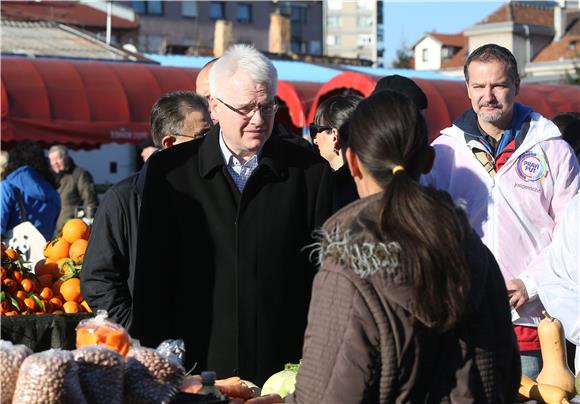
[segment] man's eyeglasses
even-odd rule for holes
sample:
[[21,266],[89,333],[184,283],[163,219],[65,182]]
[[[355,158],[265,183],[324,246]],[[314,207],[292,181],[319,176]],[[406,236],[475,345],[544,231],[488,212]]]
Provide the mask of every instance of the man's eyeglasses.
[[313,123],[309,124],[309,132],[312,139],[314,139],[318,133],[329,130],[332,130],[332,127],[326,126],[317,125]]
[[211,129],[211,127],[209,127],[204,129],[203,129],[199,132],[193,135],[187,135],[179,133],[175,133],[172,135],[176,136],[179,136],[194,139],[196,139],[204,137]]
[[251,106],[251,105],[239,108],[236,108],[228,104],[216,96],[215,98],[219,101],[225,106],[231,110],[246,118],[247,119],[251,119],[257,110],[260,110],[261,117],[270,117],[276,112],[278,108],[278,104],[275,103],[259,105]]

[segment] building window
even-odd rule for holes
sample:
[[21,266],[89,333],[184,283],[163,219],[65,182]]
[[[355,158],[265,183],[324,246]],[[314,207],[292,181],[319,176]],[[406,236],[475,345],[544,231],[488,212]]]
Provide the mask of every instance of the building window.
[[306,53],[306,44],[304,41],[297,39],[295,39],[291,41],[291,49],[293,53]]
[[193,1],[189,0],[190,1],[182,1],[181,4],[181,12],[183,17],[196,18],[198,14],[197,5],[197,1]]
[[340,27],[342,22],[341,20],[341,16],[328,16],[327,19],[327,27],[330,28],[335,28]]
[[363,48],[371,45],[372,43],[372,35],[370,34],[359,34],[357,37],[357,47],[359,48]]
[[422,61],[424,62],[428,62],[428,50],[429,49],[425,48],[423,49],[422,50]]
[[307,22],[307,11],[305,7],[297,6],[292,6],[291,9],[291,20],[292,22],[305,23]]
[[211,2],[210,5],[210,17],[212,20],[223,19],[225,18],[225,3],[223,2]]
[[358,16],[357,19],[357,27],[360,28],[365,28],[372,27],[373,23],[373,17],[371,16]]
[[363,10],[373,10],[374,6],[374,0],[357,0],[357,8]]
[[326,40],[326,44],[329,46],[335,46],[340,45],[341,40],[340,36],[336,35],[327,35]]
[[328,9],[331,10],[336,10],[338,11],[342,9],[342,0],[328,0]]
[[155,15],[163,15],[163,1],[133,1],[132,4],[134,11],[140,14]]
[[251,23],[252,21],[252,8],[251,4],[243,3],[237,5],[237,21],[241,23]]

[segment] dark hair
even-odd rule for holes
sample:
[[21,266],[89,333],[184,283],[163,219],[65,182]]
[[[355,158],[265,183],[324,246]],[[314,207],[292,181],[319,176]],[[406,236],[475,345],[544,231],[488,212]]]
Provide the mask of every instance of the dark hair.
[[519,83],[520,79],[517,66],[517,62],[514,56],[507,48],[494,44],[487,44],[478,48],[471,53],[464,64],[464,74],[466,82],[469,83],[469,75],[468,68],[471,62],[476,61],[485,63],[493,60],[503,62],[506,66],[510,77],[515,84]]
[[155,146],[161,148],[163,137],[169,134],[181,134],[183,127],[183,122],[189,112],[196,111],[200,111],[204,113],[208,113],[208,104],[206,99],[192,91],[185,90],[172,92],[162,95],[153,106],[151,112],[150,124],[153,142]]
[[574,149],[574,153],[578,154],[580,151],[580,113],[576,112],[563,112],[559,113],[552,118],[553,123],[557,126],[562,135],[562,138]]
[[376,84],[373,94],[377,92],[389,89],[398,91],[404,94],[414,101],[417,107],[421,110],[428,108],[428,101],[426,95],[418,85],[412,80],[406,77],[395,74],[383,77]]
[[[459,321],[465,309],[469,287],[469,278],[463,244],[465,236],[465,218],[460,215],[448,194],[434,189],[421,186],[418,181],[429,147],[426,123],[416,106],[408,97],[396,91],[385,90],[372,95],[360,103],[351,118],[349,128],[351,139],[350,147],[373,178],[385,190],[382,200],[383,205],[379,221],[380,231],[385,241],[396,241],[401,247],[399,262],[404,277],[413,284],[412,306],[414,315],[428,319],[438,330],[447,330]],[[403,171],[393,174],[393,168],[400,165],[404,167]]]
[[54,187],[56,188],[56,184],[53,176],[50,170],[48,161],[45,156],[43,148],[37,143],[29,141],[23,141],[17,143],[9,152],[7,164],[3,176],[5,177],[19,168],[26,165],[30,166],[44,179]]
[[339,133],[339,145],[343,145],[346,144],[345,127],[357,106],[363,98],[357,95],[351,95],[336,95],[325,100],[317,107],[314,119],[314,123],[319,124],[324,123],[324,125],[336,129]]

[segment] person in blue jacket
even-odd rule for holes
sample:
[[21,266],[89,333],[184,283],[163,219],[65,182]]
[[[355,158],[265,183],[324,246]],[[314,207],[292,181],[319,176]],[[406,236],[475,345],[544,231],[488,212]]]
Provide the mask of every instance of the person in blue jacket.
[[0,210],[1,232],[3,236],[17,225],[24,221],[18,197],[20,193],[26,216],[25,219],[31,222],[47,240],[51,239],[55,233],[56,223],[61,207],[60,197],[56,189],[43,149],[38,145],[28,141],[20,142],[10,150],[7,165],[0,183]]

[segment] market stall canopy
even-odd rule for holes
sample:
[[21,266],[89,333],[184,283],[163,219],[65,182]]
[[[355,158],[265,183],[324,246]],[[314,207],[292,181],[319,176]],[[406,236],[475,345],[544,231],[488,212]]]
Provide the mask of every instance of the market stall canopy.
[[149,136],[149,119],[151,108],[159,96],[167,92],[183,89],[195,89],[196,70],[137,63],[84,61],[61,59],[34,59],[18,57],[2,57],[1,90],[2,141],[32,140],[47,143],[59,143],[81,146],[92,146],[105,143],[140,143]]
[[[427,96],[429,106],[425,113],[431,141],[438,136],[440,130],[451,125],[452,121],[472,105],[468,98],[464,81],[455,79],[446,80],[414,77],[413,71],[408,71],[407,76],[415,81]],[[521,84],[519,94],[515,101],[531,107],[537,112],[550,119],[559,112],[580,112],[580,87],[571,85],[553,84]],[[353,71],[342,73],[334,77],[320,88],[309,112],[309,121],[313,120],[316,109],[321,102],[334,95],[349,93],[354,93],[366,97],[373,91],[376,83],[382,77]]]

